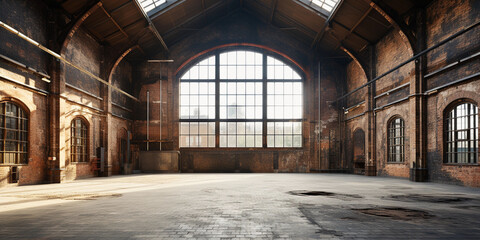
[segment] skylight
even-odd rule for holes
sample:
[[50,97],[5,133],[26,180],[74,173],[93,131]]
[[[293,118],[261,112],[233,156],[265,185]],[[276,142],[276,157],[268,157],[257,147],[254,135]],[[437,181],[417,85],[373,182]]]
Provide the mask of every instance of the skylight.
[[310,0],[310,3],[315,5],[327,11],[328,12],[332,12],[336,5],[337,5],[338,1],[339,0]]
[[147,13],[163,4],[167,2],[167,0],[138,0],[138,1],[143,9]]

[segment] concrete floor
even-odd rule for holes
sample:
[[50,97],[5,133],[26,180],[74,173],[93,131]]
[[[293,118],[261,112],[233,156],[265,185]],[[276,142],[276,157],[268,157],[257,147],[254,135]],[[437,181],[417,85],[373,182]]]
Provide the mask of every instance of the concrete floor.
[[480,189],[432,183],[416,183],[401,179],[334,174],[175,174],[141,175],[82,179],[70,183],[0,188],[0,239],[167,239],[182,238],[215,239],[382,239],[480,239]]

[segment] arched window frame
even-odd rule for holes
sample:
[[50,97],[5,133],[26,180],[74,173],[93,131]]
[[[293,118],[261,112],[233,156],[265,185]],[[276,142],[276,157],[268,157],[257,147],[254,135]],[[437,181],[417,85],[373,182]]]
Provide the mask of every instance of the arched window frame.
[[[70,161],[77,163],[88,162],[88,158],[89,148],[88,144],[89,142],[89,126],[88,122],[85,118],[81,116],[77,116],[71,121],[70,128]],[[80,123],[80,125],[77,124]]]
[[[29,110],[21,102],[13,100],[8,100],[0,101],[0,164],[13,165],[19,165],[28,164],[29,146]],[[12,110],[13,108],[16,113],[7,113],[8,109]]]
[[[200,148],[196,146],[182,146],[182,127],[189,122],[208,123],[208,131],[205,135],[209,138],[207,147],[199,147],[202,148],[222,148],[222,149],[235,148],[303,148],[303,142],[304,95],[304,84],[305,74],[301,68],[289,58],[277,53],[258,47],[243,46],[239,47],[233,47],[219,48],[197,57],[191,61],[183,65],[177,75],[179,83],[179,120],[180,124],[179,135],[180,148]],[[248,118],[244,119],[226,119],[221,117],[221,107],[220,93],[221,83],[226,82],[233,82],[221,78],[220,65],[220,55],[233,51],[246,51],[261,54],[262,70],[262,74],[261,79],[255,79],[244,80],[247,82],[256,82],[260,83],[262,87],[260,96],[262,103],[261,107],[262,117],[252,119]],[[181,96],[182,82],[188,82],[181,77],[195,65],[215,55],[215,79],[211,79],[203,82],[210,82],[215,84],[215,105],[214,118],[204,119],[186,119],[182,118],[182,103]],[[297,118],[268,118],[268,104],[268,86],[278,82],[279,84],[287,82],[298,82],[300,91],[300,112],[301,116]],[[255,146],[234,146],[230,145],[230,141],[226,144],[224,143],[225,135],[222,129],[227,128],[235,122],[249,124],[255,123],[255,141]],[[279,61],[289,67],[299,78],[294,80],[280,79],[268,79],[269,56]],[[285,138],[286,142],[291,140],[293,144],[284,143]],[[294,145],[293,140],[300,144]],[[282,128],[282,131],[275,130]],[[291,131],[291,134],[284,132]],[[259,144],[256,143],[259,138]],[[259,132],[256,131],[260,128]],[[210,143],[214,141],[214,144]]]
[[[443,144],[444,156],[443,163],[448,164],[459,165],[478,164],[479,138],[478,128],[479,120],[478,107],[477,103],[469,99],[458,99],[445,108],[443,116],[444,121],[443,124],[444,128],[443,133]],[[466,107],[466,116],[458,114],[462,106]],[[465,144],[467,149],[466,151],[459,151],[458,147]],[[462,122],[458,122],[462,117],[467,117],[467,121]],[[462,129],[458,129],[459,126]]]
[[404,119],[399,116],[394,116],[388,121],[387,128],[387,163],[405,163],[405,123]]

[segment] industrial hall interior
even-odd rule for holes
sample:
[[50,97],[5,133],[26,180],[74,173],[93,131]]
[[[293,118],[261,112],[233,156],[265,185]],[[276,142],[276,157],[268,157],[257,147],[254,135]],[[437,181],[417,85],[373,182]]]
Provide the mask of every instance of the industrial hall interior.
[[364,179],[402,179],[413,185],[424,182],[480,188],[479,144],[480,64],[480,1],[474,0],[57,0],[0,0],[0,187],[72,182],[103,177],[149,173],[177,173],[186,174],[209,173],[269,173],[281,175],[287,173],[363,175]]

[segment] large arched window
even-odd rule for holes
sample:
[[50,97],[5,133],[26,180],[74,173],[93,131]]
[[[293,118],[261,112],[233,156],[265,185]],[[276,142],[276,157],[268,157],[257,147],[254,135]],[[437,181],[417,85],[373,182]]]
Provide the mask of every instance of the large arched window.
[[277,147],[283,148],[302,147],[303,90],[303,81],[299,74],[291,67],[279,60],[264,53],[244,50],[240,51],[219,52],[204,59],[193,66],[180,77],[180,147],[213,147],[246,148]]
[[18,105],[12,102],[1,102],[0,105],[0,164],[27,164],[28,152],[28,117],[25,111]]
[[88,137],[87,133],[88,131],[87,125],[85,120],[79,117],[78,117],[71,121],[71,162],[87,162],[88,160],[87,156],[88,151],[88,147],[87,143]]
[[453,164],[474,164],[478,163],[478,108],[475,104],[468,102],[463,102],[448,109],[445,115],[445,138],[445,148],[444,146],[445,154],[444,163]]
[[396,117],[389,121],[388,128],[388,162],[397,163],[405,161],[405,155],[404,148],[405,150],[404,144],[405,128],[404,119]]

